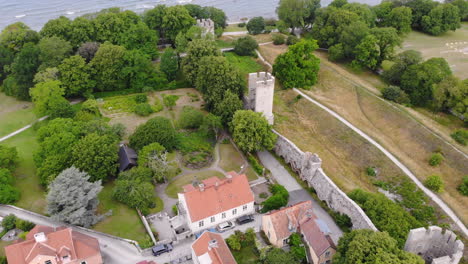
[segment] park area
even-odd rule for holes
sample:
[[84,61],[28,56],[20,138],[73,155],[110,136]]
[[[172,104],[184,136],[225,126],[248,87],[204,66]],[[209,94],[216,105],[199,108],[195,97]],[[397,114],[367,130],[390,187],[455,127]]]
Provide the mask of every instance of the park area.
[[406,36],[402,48],[405,50],[415,50],[420,51],[425,59],[436,57],[441,57],[446,59],[455,75],[462,79],[468,78],[468,22],[463,23],[461,28],[454,31],[450,31],[439,36],[433,36],[419,32],[413,31]]

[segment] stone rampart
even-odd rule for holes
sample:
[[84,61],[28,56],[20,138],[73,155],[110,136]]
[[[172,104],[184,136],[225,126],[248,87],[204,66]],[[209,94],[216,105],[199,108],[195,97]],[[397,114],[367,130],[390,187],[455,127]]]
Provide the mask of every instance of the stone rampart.
[[431,226],[427,228],[419,228],[411,230],[405,245],[405,250],[421,256],[428,264],[458,264],[463,255],[464,244],[459,240],[457,240],[456,234],[449,230],[443,230],[442,228],[435,226]]
[[280,134],[274,131],[278,136],[278,138],[274,149],[277,155],[281,156],[292,168],[296,172],[297,172],[301,179],[307,182],[310,187],[314,188],[319,198],[327,203],[328,207],[337,212],[345,214],[349,216],[353,225],[353,229],[369,229],[377,231],[376,227],[365,213],[359,206],[334,184],[332,180],[325,174],[321,168],[321,164],[322,162],[318,155],[308,152],[304,152],[298,148],[295,144]]

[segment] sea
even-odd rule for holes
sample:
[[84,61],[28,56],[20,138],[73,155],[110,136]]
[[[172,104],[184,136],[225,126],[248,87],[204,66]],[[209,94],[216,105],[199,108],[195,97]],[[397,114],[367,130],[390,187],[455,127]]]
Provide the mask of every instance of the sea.
[[[237,22],[244,18],[249,18],[257,16],[262,16],[266,18],[276,18],[275,10],[278,4],[279,0],[152,0],[54,0],[0,0],[0,30],[10,24],[20,21],[25,23],[31,28],[39,31],[48,20],[63,16],[73,19],[84,14],[96,12],[106,8],[117,7],[141,13],[160,4],[169,5],[186,4],[190,3],[205,6],[212,6],[224,10],[228,17],[229,22]],[[358,0],[357,2],[373,5],[380,3],[380,0]],[[333,0],[322,0],[322,7],[327,5]]]

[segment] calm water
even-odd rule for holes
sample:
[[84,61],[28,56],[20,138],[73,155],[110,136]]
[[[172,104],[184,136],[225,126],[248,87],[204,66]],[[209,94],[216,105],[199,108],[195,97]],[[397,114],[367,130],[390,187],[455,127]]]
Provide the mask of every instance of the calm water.
[[[95,12],[105,8],[116,7],[120,7],[140,13],[159,4],[172,5],[190,3],[206,6],[213,6],[224,10],[228,16],[230,21],[238,21],[242,18],[256,16],[275,17],[275,10],[279,0],[151,0],[59,0],[0,0],[0,28],[4,28],[5,26],[18,21],[22,21],[37,31],[50,19],[56,18],[60,16],[65,16],[72,19],[83,14]],[[359,0],[358,2],[374,5],[379,3],[381,0]],[[326,5],[332,0],[322,0],[322,5]]]

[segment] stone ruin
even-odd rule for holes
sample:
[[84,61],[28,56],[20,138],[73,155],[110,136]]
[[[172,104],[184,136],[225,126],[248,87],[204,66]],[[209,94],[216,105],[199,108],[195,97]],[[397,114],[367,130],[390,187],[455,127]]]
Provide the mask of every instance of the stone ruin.
[[458,264],[463,255],[464,245],[460,240],[457,240],[456,234],[449,230],[444,230],[437,226],[431,226],[427,228],[419,228],[411,230],[405,245],[404,250],[421,256],[427,264]]
[[272,125],[274,121],[273,111],[273,101],[275,81],[275,77],[268,72],[261,72],[257,73],[249,73],[249,81],[248,85],[249,89],[248,94],[244,99],[245,108],[258,112],[262,113],[265,117],[270,125]]
[[212,34],[214,37],[215,33],[215,27],[214,22],[210,19],[197,19],[197,26],[201,28],[202,28],[202,35],[204,36],[208,33]]
[[321,167],[322,162],[318,155],[301,151],[296,145],[280,134],[274,131],[278,136],[276,144],[274,148],[275,153],[283,158],[300,177],[300,178],[308,183],[308,186],[314,188],[317,194],[319,199],[326,202],[329,208],[337,212],[347,215],[351,220],[353,225],[352,229],[370,229],[378,232],[378,230],[363,210],[338,187],[333,182],[324,172]]

